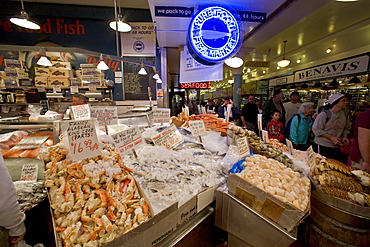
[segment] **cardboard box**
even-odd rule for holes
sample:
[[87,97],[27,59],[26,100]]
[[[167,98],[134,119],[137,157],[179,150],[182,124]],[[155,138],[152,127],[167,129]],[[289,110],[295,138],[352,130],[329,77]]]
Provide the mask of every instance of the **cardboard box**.
[[8,59],[4,59],[5,65],[5,67],[10,68],[15,68],[20,69],[22,68],[21,64],[19,60]]
[[69,87],[70,85],[69,79],[67,78],[52,77],[48,77],[48,82],[47,86],[50,87],[58,86],[63,87]]
[[34,78],[34,83],[36,87],[41,87],[39,86],[47,87],[48,83],[48,77],[44,76],[39,76]]
[[80,78],[69,78],[70,80],[70,86],[75,86],[82,87],[82,82]]
[[84,75],[82,75],[82,82],[84,87],[86,87],[90,84],[92,85],[101,86],[101,78],[99,77],[95,77]]
[[35,76],[38,77],[44,77],[49,76],[49,68],[43,67],[35,67]]
[[71,65],[70,62],[64,62],[56,61],[52,61],[50,62],[54,65],[51,66],[51,68],[64,69],[69,69],[69,70],[71,69]]
[[302,211],[290,204],[283,202],[266,192],[253,185],[234,174],[230,174],[228,180],[227,184],[229,192],[230,193],[257,210],[260,209],[261,213],[268,218],[275,222],[279,225],[288,230],[289,232],[293,230],[309,215],[310,211],[310,206],[304,211]]
[[72,72],[70,69],[57,68],[51,67],[49,69],[49,76],[51,77],[55,77],[66,78],[73,77]]
[[13,68],[9,68],[5,67],[4,69],[5,77],[17,77],[23,79],[28,79],[29,77],[28,73],[23,69]]
[[19,85],[18,86],[18,81],[17,77],[6,77],[3,79],[5,87],[18,87]]
[[101,73],[102,74],[100,70],[95,67],[96,68],[84,68],[80,69],[82,70],[82,76],[98,77],[101,77]]

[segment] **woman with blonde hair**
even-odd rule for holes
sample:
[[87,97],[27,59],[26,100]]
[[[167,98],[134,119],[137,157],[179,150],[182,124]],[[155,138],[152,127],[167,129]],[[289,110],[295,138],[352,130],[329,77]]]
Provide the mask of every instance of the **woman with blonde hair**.
[[312,130],[313,121],[312,116],[314,111],[313,107],[314,103],[312,102],[306,102],[302,103],[298,111],[298,114],[292,118],[290,127],[290,131],[289,138],[292,142],[295,148],[299,150],[306,151],[311,144],[310,141],[310,137]]

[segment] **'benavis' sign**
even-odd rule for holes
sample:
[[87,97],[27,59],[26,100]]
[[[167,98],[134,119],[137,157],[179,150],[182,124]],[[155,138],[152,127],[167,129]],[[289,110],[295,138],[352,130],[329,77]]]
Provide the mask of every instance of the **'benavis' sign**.
[[294,82],[300,82],[320,79],[346,75],[359,73],[368,71],[369,61],[369,56],[367,55],[357,57],[336,62],[323,65],[303,70],[295,72],[294,77]]
[[240,18],[236,11],[230,8],[219,6],[209,6],[202,8],[195,14],[190,23],[188,33],[188,49],[193,58],[199,62],[206,65],[214,65],[225,60],[236,53],[241,43],[240,22]]

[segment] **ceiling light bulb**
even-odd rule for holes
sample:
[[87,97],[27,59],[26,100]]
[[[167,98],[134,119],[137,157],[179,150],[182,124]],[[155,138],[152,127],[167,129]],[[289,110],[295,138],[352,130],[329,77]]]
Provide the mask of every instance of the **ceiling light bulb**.
[[329,47],[326,51],[327,54],[331,53],[332,49],[330,48]]
[[226,59],[225,62],[225,64],[232,68],[238,68],[242,66],[244,62],[243,61],[240,57],[234,56],[234,57]]
[[118,31],[121,32],[130,32],[132,29],[132,27],[127,23],[123,21],[123,18],[121,14],[118,15],[118,20],[117,22],[115,21],[110,22],[109,26],[114,30],[116,30],[116,29],[118,25]]
[[160,78],[156,80],[156,83],[161,84],[162,82],[162,80]]
[[282,59],[284,60],[277,61],[279,62],[277,63],[279,67],[285,67],[289,65],[290,64],[290,60],[286,59]]
[[296,62],[296,63],[300,63],[301,61],[299,58]]
[[21,1],[22,7],[22,9],[20,13],[20,17],[13,17],[9,19],[13,24],[26,28],[36,30],[38,30],[42,27],[36,23],[32,21],[28,20],[28,16],[27,12],[23,9],[23,1]]
[[144,67],[142,66],[138,73],[138,74],[143,75],[147,75],[147,73]]
[[160,78],[158,74],[159,73],[155,73],[153,76],[154,79],[157,80]]
[[103,54],[100,54],[100,61],[98,65],[97,66],[98,69],[103,70],[108,70],[109,68],[107,64],[105,63]]

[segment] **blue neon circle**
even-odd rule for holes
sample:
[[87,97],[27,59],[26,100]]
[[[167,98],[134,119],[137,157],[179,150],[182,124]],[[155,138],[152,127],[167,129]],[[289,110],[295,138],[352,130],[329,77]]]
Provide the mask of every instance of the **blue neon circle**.
[[199,62],[206,65],[213,65],[221,62],[236,53],[241,43],[240,23],[240,19],[236,11],[230,8],[219,6],[208,6],[202,8],[195,14],[190,23],[188,33],[188,49],[193,58]]

